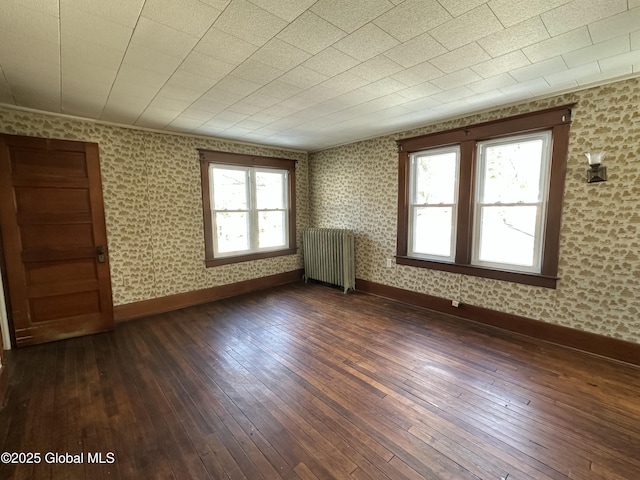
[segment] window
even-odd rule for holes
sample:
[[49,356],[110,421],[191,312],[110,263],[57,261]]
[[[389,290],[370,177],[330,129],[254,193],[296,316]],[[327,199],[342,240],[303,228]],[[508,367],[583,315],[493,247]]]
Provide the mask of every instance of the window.
[[416,153],[411,156],[411,178],[410,229],[411,233],[409,249],[409,255],[424,258],[430,258],[450,261],[454,261],[457,202],[457,189],[459,165],[459,146],[445,148]]
[[560,221],[571,106],[564,106],[539,112],[399,141],[399,191],[397,263],[555,288],[557,275]]
[[295,160],[253,156],[201,150],[200,154],[205,232],[205,252],[207,267],[295,253]]

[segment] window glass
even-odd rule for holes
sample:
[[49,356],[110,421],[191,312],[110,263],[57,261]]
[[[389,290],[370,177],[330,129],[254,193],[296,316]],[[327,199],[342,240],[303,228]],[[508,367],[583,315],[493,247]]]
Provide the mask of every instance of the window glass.
[[216,210],[243,210],[247,209],[247,173],[246,169],[236,169],[213,167],[213,183],[212,187],[213,195],[213,208]]

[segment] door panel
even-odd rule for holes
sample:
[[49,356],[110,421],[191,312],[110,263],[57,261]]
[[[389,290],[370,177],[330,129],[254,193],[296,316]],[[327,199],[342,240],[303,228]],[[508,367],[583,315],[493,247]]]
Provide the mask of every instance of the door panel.
[[[99,165],[98,148],[97,144],[4,135],[0,135],[0,222],[11,307],[11,317],[17,345],[39,343],[113,329],[113,309]],[[105,255],[99,260],[97,247],[103,247]]]

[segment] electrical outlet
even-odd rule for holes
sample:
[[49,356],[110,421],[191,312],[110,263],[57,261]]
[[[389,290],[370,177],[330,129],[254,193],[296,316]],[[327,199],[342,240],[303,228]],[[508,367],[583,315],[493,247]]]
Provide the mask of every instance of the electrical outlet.
[[452,300],[452,302],[451,303],[453,307],[458,308],[462,305],[461,304],[460,302],[456,300]]
[[392,268],[393,265],[392,260],[391,258],[387,258],[386,261],[386,267],[388,268]]

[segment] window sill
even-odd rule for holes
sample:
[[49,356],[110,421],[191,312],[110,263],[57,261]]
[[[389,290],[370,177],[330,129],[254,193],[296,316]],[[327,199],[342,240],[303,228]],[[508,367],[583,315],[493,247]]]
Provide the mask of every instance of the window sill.
[[420,268],[425,268],[486,278],[487,278],[540,287],[555,289],[557,285],[558,277],[547,276],[539,274],[500,270],[477,266],[440,262],[409,257],[397,256],[396,263]]
[[288,248],[288,249],[254,253],[243,255],[233,256],[227,257],[206,259],[205,262],[206,267],[213,267],[244,262],[280,256],[292,255],[297,253],[297,249],[295,246],[292,248]]

